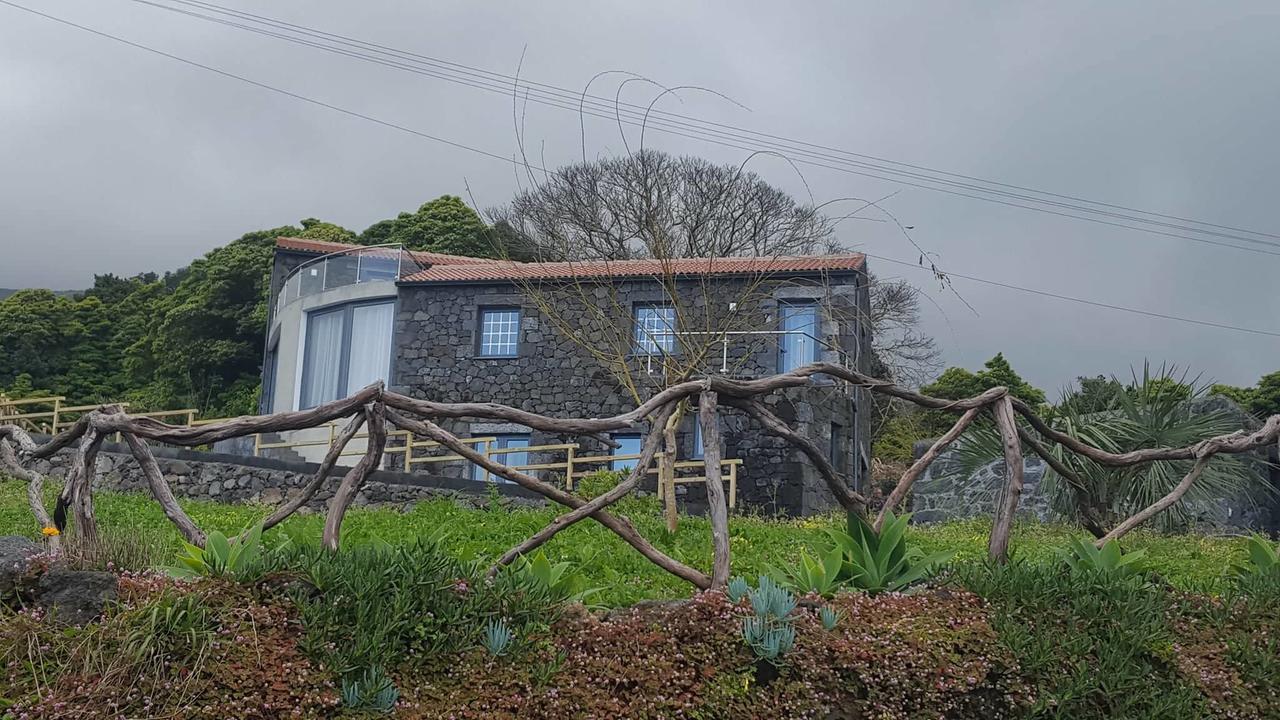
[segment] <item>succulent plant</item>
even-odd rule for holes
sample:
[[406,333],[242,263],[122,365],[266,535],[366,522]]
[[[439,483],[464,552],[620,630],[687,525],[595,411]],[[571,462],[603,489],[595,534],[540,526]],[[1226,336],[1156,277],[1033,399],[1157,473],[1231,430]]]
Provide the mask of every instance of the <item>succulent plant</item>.
[[513,633],[504,620],[491,620],[486,623],[481,640],[483,646],[492,656],[501,656],[507,653],[514,637]]

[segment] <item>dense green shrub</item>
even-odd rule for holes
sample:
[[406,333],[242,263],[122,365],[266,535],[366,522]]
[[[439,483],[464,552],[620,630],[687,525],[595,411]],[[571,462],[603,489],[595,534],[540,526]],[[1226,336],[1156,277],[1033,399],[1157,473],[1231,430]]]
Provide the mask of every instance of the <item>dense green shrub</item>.
[[[486,510],[467,509],[448,499],[421,502],[407,512],[388,509],[353,508],[343,521],[343,549],[379,541],[399,545],[411,544],[420,535],[447,528],[440,546],[455,558],[492,560],[542,528],[562,511],[556,507]],[[568,562],[581,574],[586,587],[601,588],[589,601],[614,608],[644,600],[688,597],[688,585],[649,562],[603,526],[587,520],[564,530],[542,548],[551,563]],[[828,543],[827,530],[844,528],[845,516],[828,515],[799,519],[775,519],[738,512],[729,522],[734,573],[753,578],[772,569],[792,565],[804,550]],[[1226,577],[1223,570],[1242,555],[1245,539],[1185,535],[1169,536],[1139,529],[1125,537],[1126,549],[1145,548],[1153,570],[1178,588],[1221,593]],[[100,492],[95,493],[95,511],[103,533],[137,535],[158,551],[151,563],[130,560],[126,570],[171,563],[180,545],[179,534],[149,495]],[[688,564],[708,569],[712,555],[709,524],[703,517],[681,517],[678,533],[667,533],[657,501],[645,497],[625,499],[617,507],[657,548]],[[956,563],[986,558],[990,520],[977,519],[908,528],[907,541],[923,553],[954,552]],[[1023,559],[1056,562],[1061,548],[1082,531],[1065,524],[1026,523],[1015,524],[1010,547]],[[234,533],[262,520],[271,510],[258,506],[183,500],[181,505],[202,529]],[[40,535],[25,499],[25,483],[0,480],[0,534]],[[264,535],[264,542],[273,547],[285,536],[314,539],[320,537],[323,515],[294,516]],[[46,497],[51,507],[59,487],[49,482]]]
[[[1186,384],[1186,372],[1167,365],[1155,369],[1145,364],[1140,377],[1136,372],[1131,383],[1086,384],[1066,392],[1058,406],[1044,419],[1055,430],[1117,455],[1142,448],[1189,446],[1212,437],[1228,434],[1240,428],[1239,418],[1224,410],[1208,410],[1191,402],[1205,397],[1208,389],[1193,382]],[[1171,492],[1193,467],[1194,460],[1158,461],[1125,467],[1108,467],[1069,451],[1053,442],[1048,450],[1080,480],[1068,482],[1049,467],[1042,484],[1053,510],[1061,517],[1075,518],[1083,522],[1092,517],[1101,529],[1113,526]],[[1181,501],[1153,519],[1152,524],[1166,530],[1188,529],[1195,521],[1193,508],[1227,497],[1268,498],[1273,492],[1258,469],[1257,459],[1246,455],[1221,454],[1214,457]],[[975,425],[958,445],[959,472],[970,472],[1003,456],[1000,437],[990,423]]]
[[441,549],[438,539],[422,539],[411,545],[396,547],[381,545],[351,548],[335,554],[317,546],[295,544],[267,556],[268,571],[297,578],[289,593],[297,604],[305,631],[301,648],[346,679],[374,670],[390,673],[404,664],[428,668],[455,654],[480,645],[487,622],[501,620],[514,630],[517,640],[547,629],[566,598],[556,589],[516,571],[504,571],[490,580],[478,564],[460,562]]
[[1037,689],[1029,717],[1082,719],[1095,718],[1202,718],[1205,699],[1177,670],[1176,634],[1166,618],[1174,605],[1169,589],[1137,577],[1095,572],[1076,572],[1063,565],[1014,562],[1007,565],[970,564],[957,568],[957,582],[990,602],[992,625],[1016,658],[1027,681]]

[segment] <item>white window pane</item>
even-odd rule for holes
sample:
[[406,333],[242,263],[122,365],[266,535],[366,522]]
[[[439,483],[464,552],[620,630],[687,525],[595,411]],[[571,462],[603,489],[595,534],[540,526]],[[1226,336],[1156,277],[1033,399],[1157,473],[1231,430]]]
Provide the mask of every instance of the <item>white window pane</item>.
[[343,321],[344,313],[339,310],[321,313],[313,313],[308,316],[308,326],[305,342],[303,381],[300,406],[306,409],[338,398],[342,352]]
[[812,304],[781,305],[780,310],[781,329],[786,333],[782,337],[779,368],[783,373],[818,360],[816,339],[817,331],[817,307]]
[[508,310],[487,310],[482,312],[480,352],[481,356],[513,356],[517,354],[517,350],[520,324],[520,314],[518,310],[510,309]]
[[673,353],[675,346],[675,308],[666,306],[639,306],[635,312],[635,335],[634,340],[637,352],[643,354]]
[[[529,454],[526,452],[512,452],[499,456],[500,461],[509,466],[513,467],[517,467],[529,464]],[[518,438],[512,437],[500,439],[500,446],[504,448],[512,448],[529,447],[530,443],[527,437]]]
[[394,303],[381,303],[372,305],[360,305],[352,308],[352,323],[346,394],[349,395],[376,381],[388,382],[393,325]]

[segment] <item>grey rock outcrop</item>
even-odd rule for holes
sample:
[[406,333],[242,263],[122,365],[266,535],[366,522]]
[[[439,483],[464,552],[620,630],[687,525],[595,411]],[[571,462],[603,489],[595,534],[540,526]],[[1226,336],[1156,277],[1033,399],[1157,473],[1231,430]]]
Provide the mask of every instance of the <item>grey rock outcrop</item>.
[[30,559],[39,552],[38,546],[29,539],[21,536],[1,536],[0,541],[0,598],[6,598],[12,595],[17,589],[28,568]]

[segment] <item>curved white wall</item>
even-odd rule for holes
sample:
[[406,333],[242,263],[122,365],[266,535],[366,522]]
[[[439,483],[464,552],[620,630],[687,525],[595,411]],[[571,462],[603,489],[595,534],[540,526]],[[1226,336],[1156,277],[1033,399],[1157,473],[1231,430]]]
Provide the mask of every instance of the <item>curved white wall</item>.
[[394,281],[368,282],[344,286],[303,297],[283,307],[273,320],[268,336],[268,343],[274,343],[275,357],[275,372],[271,395],[271,409],[275,412],[298,409],[302,364],[302,352],[305,344],[306,318],[308,312],[338,305],[381,299],[394,299],[398,293]]

